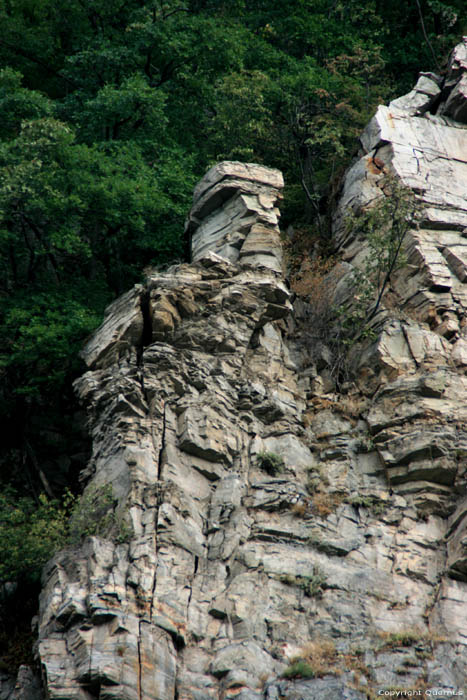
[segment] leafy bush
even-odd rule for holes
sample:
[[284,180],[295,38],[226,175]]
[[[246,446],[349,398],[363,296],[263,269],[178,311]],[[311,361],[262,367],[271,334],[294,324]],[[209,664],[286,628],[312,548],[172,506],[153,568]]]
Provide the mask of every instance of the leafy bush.
[[287,679],[302,678],[306,678],[311,679],[315,677],[315,672],[310,664],[303,660],[299,660],[292,664],[283,672],[282,677]]
[[44,495],[39,496],[39,501],[37,505],[32,498],[26,497],[18,498],[13,490],[7,489],[0,494],[0,584],[15,581],[28,581],[32,583],[39,581],[42,567],[53,554],[67,542],[67,525],[70,502],[68,494],[62,502],[50,500]]
[[[344,271],[337,264],[330,272],[326,262],[319,258],[309,264],[302,279],[295,283],[298,293],[304,293],[310,301],[304,336],[317,365],[328,366],[332,377],[338,382],[345,381],[349,378],[349,352],[358,343],[366,339],[373,340],[376,335],[371,323],[379,310],[394,273],[406,264],[403,246],[408,231],[417,225],[419,217],[419,203],[414,193],[402,184],[393,176],[387,175],[380,183],[382,194],[374,204],[361,211],[348,214],[345,224],[348,237],[363,241],[366,255],[358,267],[354,268],[349,286],[349,298],[340,305],[334,302],[335,291],[339,282],[343,277]],[[350,413],[354,413],[358,406],[352,406]]]
[[273,452],[268,452],[264,451],[257,454],[257,460],[258,466],[272,476],[276,476],[284,471],[285,467],[285,463],[283,459],[277,454]]
[[51,499],[41,493],[38,504],[30,497],[20,497],[11,489],[5,489],[0,495],[0,586],[8,582],[22,582],[37,583],[40,579],[42,567],[52,557],[55,552],[69,544],[78,544],[85,536],[96,535],[112,539],[119,543],[127,542],[131,538],[132,528],[126,521],[124,515],[118,515],[115,511],[116,502],[111,484],[99,488],[91,487],[78,499],[67,490],[61,501]]
[[100,487],[92,486],[86,490],[80,498],[75,502],[69,523],[69,541],[75,545],[88,536],[99,536],[112,539],[119,543],[127,542],[131,538],[132,529],[123,516],[118,516],[115,510],[117,503],[110,483]]
[[361,267],[354,271],[354,280],[355,291],[350,311],[346,316],[346,325],[350,332],[348,340],[354,342],[369,332],[367,324],[376,314],[379,309],[385,292],[394,272],[407,264],[403,250],[403,244],[409,230],[416,225],[419,217],[420,205],[413,191],[404,185],[394,176],[386,175],[380,186],[383,192],[381,198],[373,205],[356,214],[352,213],[347,218],[346,224],[348,233],[354,237],[365,240],[368,246],[368,252]]
[[280,581],[288,585],[296,586],[303,590],[306,596],[311,597],[320,597],[327,581],[327,577],[318,566],[314,566],[312,576],[296,576],[289,574],[284,574],[279,577]]

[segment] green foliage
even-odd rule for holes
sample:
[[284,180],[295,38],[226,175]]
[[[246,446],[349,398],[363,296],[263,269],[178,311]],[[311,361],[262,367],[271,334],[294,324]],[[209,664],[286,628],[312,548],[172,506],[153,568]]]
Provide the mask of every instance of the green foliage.
[[361,507],[368,509],[375,517],[382,515],[386,510],[389,505],[384,501],[375,496],[364,496],[358,495],[351,498],[350,502],[353,506],[358,508]]
[[257,458],[257,462],[260,469],[262,469],[272,476],[276,476],[283,472],[285,468],[285,463],[281,456],[273,452],[262,451],[258,453]]
[[4,322],[2,343],[0,347],[0,369],[8,380],[9,396],[24,397],[38,400],[54,394],[56,388],[64,385],[68,373],[78,366],[78,354],[83,338],[99,324],[100,316],[90,308],[83,299],[73,299],[71,295],[38,293],[31,297],[16,295],[3,303]]
[[52,102],[43,94],[22,87],[22,74],[9,67],[0,69],[0,138],[8,138],[14,136],[19,132],[22,121],[42,118],[52,115]]
[[[246,159],[282,168],[287,183],[282,222],[306,226],[325,238],[328,231],[325,210],[337,178],[350,161],[356,136],[378,103],[408,91],[419,69],[434,70],[465,29],[464,0],[420,0],[420,12],[411,0],[396,3],[316,0],[276,1],[160,0],[0,0],[0,291],[0,414],[6,435],[5,457],[0,463],[0,484],[24,484],[29,497],[49,483],[48,492],[58,494],[79,468],[81,461],[72,458],[66,474],[64,452],[77,436],[72,382],[80,371],[77,349],[99,321],[106,303],[138,280],[145,265],[169,263],[183,255],[182,225],[190,204],[193,185],[210,164],[222,157]],[[366,300],[375,301],[378,269],[362,271],[361,311],[356,327],[365,328]],[[348,344],[352,331],[342,320],[341,338]]]
[[21,497],[7,488],[0,495],[0,584],[13,581],[28,581],[32,583],[39,581],[42,567],[58,548],[66,545],[68,512],[70,504],[68,496],[61,502],[49,499],[44,495],[40,495],[38,505],[29,497]]
[[132,528],[123,515],[118,515],[116,511],[117,502],[114,496],[112,486],[108,484],[100,487],[89,487],[75,503],[72,509],[69,525],[69,541],[73,544],[77,544],[87,536],[98,536],[112,539],[119,543],[128,542],[132,535]]
[[290,665],[287,669],[283,672],[282,677],[288,679],[302,678],[311,679],[315,677],[315,673],[313,668],[310,664],[303,660],[298,660]]
[[347,219],[347,232],[354,237],[363,239],[367,245],[368,251],[361,267],[354,272],[354,285],[356,289],[347,323],[354,330],[352,340],[359,339],[366,330],[365,325],[374,317],[378,310],[392,274],[406,264],[402,246],[409,229],[417,225],[417,218],[419,211],[419,204],[412,190],[404,186],[393,176],[386,176],[381,186],[383,192],[379,201],[358,214],[351,214]]
[[116,503],[111,484],[100,487],[89,487],[81,497],[75,497],[67,490],[61,500],[50,499],[42,493],[36,503],[32,498],[21,496],[9,488],[0,493],[0,587],[7,582],[36,583],[40,580],[42,567],[58,550],[70,544],[77,544],[86,536],[98,536],[111,539],[119,543],[128,542],[133,532],[126,513],[117,513]]
[[313,566],[313,573],[309,576],[295,576],[287,574],[281,575],[280,578],[281,582],[290,585],[296,586],[303,590],[307,597],[321,597],[323,591],[326,586],[327,577],[318,566]]
[[317,346],[321,340],[331,351],[331,357],[328,362],[332,376],[338,381],[346,380],[349,375],[349,352],[362,340],[374,340],[375,331],[371,323],[380,308],[385,293],[389,287],[393,274],[406,264],[403,248],[404,241],[409,230],[418,225],[419,203],[413,192],[399,183],[394,177],[388,175],[380,183],[382,191],[381,197],[362,211],[350,214],[346,219],[347,235],[362,242],[366,255],[354,269],[349,285],[352,292],[346,302],[337,306],[332,304],[332,284],[326,275],[320,275],[313,285],[316,299],[309,323],[313,330],[309,338]]

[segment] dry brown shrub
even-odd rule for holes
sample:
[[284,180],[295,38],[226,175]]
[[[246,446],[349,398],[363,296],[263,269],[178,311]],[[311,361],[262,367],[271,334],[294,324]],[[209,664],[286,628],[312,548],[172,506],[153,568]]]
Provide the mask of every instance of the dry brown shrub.
[[335,403],[334,410],[352,421],[354,421],[359,418],[362,412],[366,407],[368,402],[364,397],[352,395],[350,396],[342,396],[339,401]]
[[[314,397],[310,400],[315,412],[326,410],[331,410],[344,416],[351,419],[357,419],[367,407],[368,401],[365,397],[358,394],[340,395],[338,399],[334,400],[324,397]],[[305,415],[309,425],[315,415],[310,411]]]
[[333,641],[319,638],[306,644],[296,656],[290,661],[295,662],[301,660],[305,660],[312,667],[316,677],[321,677],[328,674],[338,674],[342,672],[337,666],[339,658],[338,652],[337,652]]
[[344,496],[341,494],[336,493],[332,494],[320,491],[313,496],[312,503],[313,509],[319,517],[326,518],[342,503]]
[[353,653],[343,654],[343,659],[345,667],[349,670],[353,671],[357,674],[362,675],[368,678],[372,676],[369,668],[365,664],[360,654]]
[[330,291],[328,274],[335,265],[335,260],[331,258],[325,259],[318,257],[314,260],[308,255],[303,255],[299,268],[293,273],[290,281],[292,290],[298,295],[315,304],[329,304]]
[[309,501],[299,501],[301,502],[294,503],[291,508],[291,510],[294,516],[298,518],[303,517],[308,513],[309,509]]

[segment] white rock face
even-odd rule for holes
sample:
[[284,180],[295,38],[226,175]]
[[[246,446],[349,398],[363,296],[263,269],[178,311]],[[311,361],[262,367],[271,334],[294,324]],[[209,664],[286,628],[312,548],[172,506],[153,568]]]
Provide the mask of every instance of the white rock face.
[[282,258],[278,222],[280,214],[275,202],[281,198],[281,191],[284,185],[282,174],[277,170],[258,165],[227,161],[212,167],[195,189],[192,208],[186,226],[186,232],[190,239],[190,244],[193,261],[197,261],[210,251],[220,255],[232,262],[244,262],[251,265],[262,265],[278,272],[282,270],[281,264]]
[[[336,223],[336,238],[348,265],[358,263],[364,242],[348,240],[342,223],[346,208],[361,206],[384,196],[378,184],[386,167],[422,195],[427,210],[422,228],[411,231],[407,247],[409,263],[394,283],[401,304],[385,312],[376,343],[360,351],[357,386],[335,393],[324,362],[315,367],[304,335],[310,304],[292,299],[282,277],[276,203],[283,183],[279,172],[258,166],[226,162],[211,169],[196,189],[187,229],[192,241],[193,261],[155,275],[110,306],[103,324],[83,351],[90,370],[75,385],[88,410],[94,448],[88,471],[88,493],[111,483],[117,502],[116,517],[127,529],[89,538],[55,556],[45,569],[39,625],[39,652],[47,695],[52,700],[195,700],[364,699],[382,689],[424,687],[464,691],[467,672],[466,348],[464,227],[467,223],[467,132],[461,124],[429,112],[443,94],[440,114],[467,69],[464,44],[453,53],[449,96],[437,76],[422,76],[412,96],[380,110],[361,139],[365,154],[347,173]],[[307,680],[280,677],[296,658],[304,658],[320,677]],[[328,649],[328,663],[319,672],[316,647]]]

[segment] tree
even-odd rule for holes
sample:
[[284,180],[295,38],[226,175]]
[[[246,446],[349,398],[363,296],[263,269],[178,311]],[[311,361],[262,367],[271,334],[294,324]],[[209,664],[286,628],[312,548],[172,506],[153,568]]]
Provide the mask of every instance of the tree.
[[[0,144],[0,244],[2,275],[0,290],[0,370],[2,377],[0,405],[10,442],[5,468],[14,473],[17,453],[31,483],[39,479],[36,491],[45,484],[39,468],[44,450],[44,424],[63,426],[64,406],[70,405],[72,380],[80,370],[78,352],[83,340],[99,322],[104,307],[112,297],[140,278],[142,268],[149,263],[172,261],[181,248],[180,240],[192,179],[187,187],[186,160],[181,150],[167,146],[152,152],[155,162],[148,164],[141,146],[125,142],[91,146],[77,143],[73,129],[55,119],[45,118],[24,122],[18,136]],[[60,473],[48,459],[46,480],[50,481],[54,472]],[[59,483],[66,483],[66,475],[60,475]]]
[[206,0],[43,0],[0,0],[0,270],[0,369],[2,376],[0,408],[10,439],[0,475],[7,481],[26,474],[30,494],[45,488],[43,474],[52,491],[62,488],[66,475],[57,466],[61,451],[74,429],[71,383],[79,368],[76,352],[85,335],[97,324],[105,304],[139,278],[140,270],[150,263],[168,263],[183,255],[181,235],[193,185],[212,162],[224,157],[257,161],[283,169],[286,181],[283,219],[326,241],[328,230],[327,215],[334,182],[350,161],[356,135],[379,102],[407,91],[421,67],[436,67],[464,27],[465,15],[463,0],[384,1],[261,0],[257,2]]
[[367,254],[361,266],[355,273],[357,292],[361,297],[361,317],[356,327],[353,323],[354,332],[353,341],[358,340],[364,328],[375,316],[380,308],[382,300],[394,272],[406,263],[403,251],[403,244],[410,229],[417,226],[420,204],[412,190],[401,183],[395,176],[387,175],[381,185],[383,193],[381,197],[376,203],[357,214],[351,214],[347,220],[347,229],[353,236],[363,239],[367,245]]

